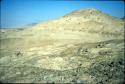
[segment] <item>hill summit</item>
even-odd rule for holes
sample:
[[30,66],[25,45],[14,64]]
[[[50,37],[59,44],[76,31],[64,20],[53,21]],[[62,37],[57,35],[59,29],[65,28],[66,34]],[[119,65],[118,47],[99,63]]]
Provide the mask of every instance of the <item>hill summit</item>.
[[35,30],[38,29],[46,29],[56,31],[61,30],[65,30],[80,31],[84,31],[84,32],[86,31],[91,32],[89,31],[94,31],[99,33],[100,32],[113,32],[120,31],[122,30],[123,32],[123,25],[124,25],[123,21],[119,19],[114,17],[102,12],[99,10],[92,8],[88,8],[90,9],[82,9],[76,10],[59,18],[54,20],[49,21],[42,23],[40,23],[33,27]]
[[95,13],[95,15],[100,13],[102,12],[97,9],[91,8],[87,9],[82,9],[76,10],[72,12],[69,14],[66,15],[75,15],[73,16],[77,15],[75,16],[84,15],[94,15]]

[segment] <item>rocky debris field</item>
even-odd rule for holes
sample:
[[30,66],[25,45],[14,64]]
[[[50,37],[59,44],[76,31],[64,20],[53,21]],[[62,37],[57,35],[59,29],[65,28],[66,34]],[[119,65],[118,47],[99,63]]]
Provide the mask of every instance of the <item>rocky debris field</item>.
[[[0,72],[0,78],[1,82],[6,83],[6,82],[11,83],[9,82],[15,83],[19,83],[17,82],[24,83],[70,83],[74,83],[93,84],[108,84],[106,83],[113,84],[121,84],[124,80],[124,55],[123,51],[124,49],[123,44],[124,46],[123,40],[120,40],[116,39],[114,40],[106,41],[95,43],[87,43],[81,44],[83,43],[74,44],[71,46],[67,48],[63,49],[61,49],[62,46],[57,46],[59,47],[48,51],[53,53],[42,54],[44,53],[37,53],[39,52],[41,48],[32,50],[32,54],[30,51],[23,51],[13,52],[5,50],[1,51],[1,55],[3,52],[4,56],[0,57],[0,67],[1,65]],[[54,55],[53,50],[56,51]],[[63,46],[68,46],[69,45],[65,45]],[[62,50],[57,50],[60,49]]]

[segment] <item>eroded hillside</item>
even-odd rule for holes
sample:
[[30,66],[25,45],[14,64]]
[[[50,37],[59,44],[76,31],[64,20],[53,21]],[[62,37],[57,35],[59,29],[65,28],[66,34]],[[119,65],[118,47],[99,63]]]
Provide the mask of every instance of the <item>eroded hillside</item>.
[[124,77],[124,22],[121,20],[108,15],[98,10],[94,9],[88,9],[84,10],[80,9],[82,10],[77,10],[71,13],[57,19],[43,23],[39,23],[31,28],[23,29],[1,29],[0,32],[0,81],[4,83],[10,82],[13,83],[72,83],[95,84],[119,84],[123,83]]

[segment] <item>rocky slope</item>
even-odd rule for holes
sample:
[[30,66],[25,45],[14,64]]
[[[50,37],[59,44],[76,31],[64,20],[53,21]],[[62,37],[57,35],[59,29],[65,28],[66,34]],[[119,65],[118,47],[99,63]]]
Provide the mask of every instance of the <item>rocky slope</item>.
[[4,83],[47,83],[72,83],[95,84],[120,84],[124,82],[124,26],[124,22],[121,20],[108,15],[98,10],[91,8],[93,9],[88,9],[84,10],[82,9],[74,11],[66,15],[55,20],[44,22],[45,23],[40,23],[30,28],[24,29],[1,29],[0,32],[0,81]]

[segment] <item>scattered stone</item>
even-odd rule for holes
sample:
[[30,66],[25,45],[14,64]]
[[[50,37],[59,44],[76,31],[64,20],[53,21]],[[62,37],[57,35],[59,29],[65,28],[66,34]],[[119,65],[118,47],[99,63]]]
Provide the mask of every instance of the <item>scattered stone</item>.
[[15,54],[17,55],[15,56],[21,56],[23,54],[19,51],[18,50]]
[[17,75],[18,73],[18,75],[22,73],[20,72],[16,72]]
[[103,43],[99,43],[96,47],[97,48],[103,48],[105,45],[105,43],[101,42]]

